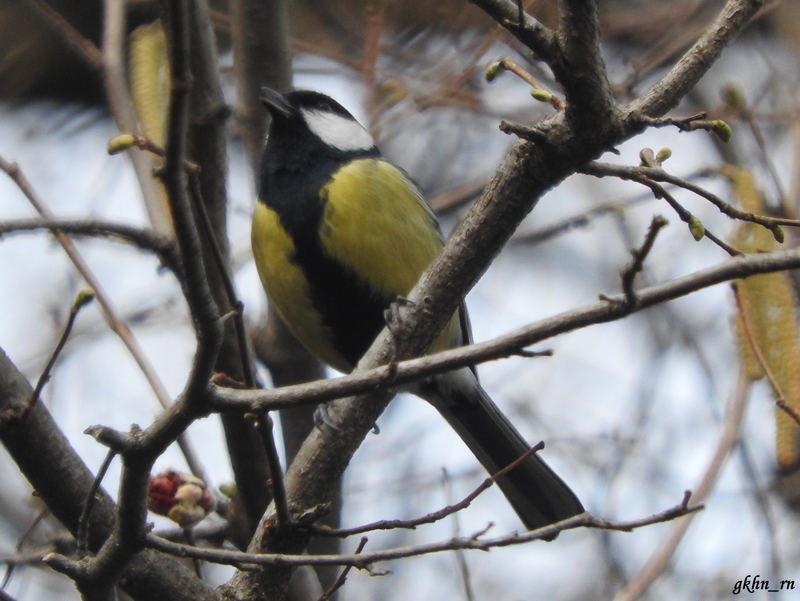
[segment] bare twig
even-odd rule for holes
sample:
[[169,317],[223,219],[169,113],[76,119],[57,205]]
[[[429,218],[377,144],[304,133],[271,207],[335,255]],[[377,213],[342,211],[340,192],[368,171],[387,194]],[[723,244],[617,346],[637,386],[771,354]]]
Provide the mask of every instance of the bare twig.
[[[692,502],[701,503],[709,493],[729,455],[738,442],[741,423],[748,397],[749,387],[747,376],[740,370],[736,391],[726,416],[715,453],[711,459],[695,491],[691,496]],[[633,601],[639,598],[667,566],[692,520],[691,515],[687,519],[677,520],[659,547],[640,571],[616,596],[614,601]]]
[[744,309],[739,289],[735,282],[731,285],[734,295],[735,302],[743,333],[760,366],[767,378],[772,388],[777,404],[783,401],[785,404],[785,396],[779,383],[773,373],[756,339],[746,311]]
[[95,505],[97,493],[112,461],[117,454],[115,450],[109,449],[97,473],[90,489],[87,495],[78,524],[77,543],[79,553],[84,554],[88,549],[89,521],[92,509]]
[[[109,144],[109,154],[115,154],[133,147],[149,152],[159,157],[164,158],[165,154],[165,149],[147,136],[142,134],[126,133],[113,137]],[[187,173],[197,172],[201,168],[198,164],[188,159],[184,159],[184,167]]]
[[[172,399],[154,368],[128,326],[117,315],[108,296],[69,237],[63,232],[56,230],[54,236],[88,285],[93,289],[106,321],[111,329],[121,340],[142,372],[162,407],[167,408],[172,404]],[[17,164],[11,163],[0,157],[0,169],[9,175],[40,216],[49,221],[54,220],[54,215],[37,195]],[[182,434],[177,441],[193,474],[201,479],[206,480],[203,468],[186,436]]]
[[776,406],[777,406],[784,411],[800,426],[800,413],[786,402],[785,398],[781,398],[776,401]]
[[44,0],[22,0],[44,17],[47,24],[51,26],[62,38],[72,50],[76,52],[93,70],[99,73],[103,70],[105,62],[102,52],[90,41],[86,38]]
[[730,84],[725,88],[724,95],[726,108],[731,109],[735,115],[742,119],[749,127],[760,153],[760,159],[769,174],[778,197],[778,204],[785,213],[797,215],[796,208],[787,202],[788,198],[786,194],[775,164],[770,155],[753,107],[748,105],[744,92],[735,84]]
[[[346,578],[352,568],[352,566],[347,565],[342,571],[332,585],[319,597],[318,601],[328,601],[335,592],[345,584]],[[365,536],[361,538],[358,546],[354,553],[356,555],[360,554],[368,541],[368,538]]]
[[304,555],[258,554],[190,547],[166,541],[151,534],[147,536],[147,545],[151,548],[173,555],[185,557],[197,557],[213,563],[242,566],[249,564],[262,566],[271,565],[289,566],[312,565],[349,565],[361,569],[370,569],[372,564],[382,561],[418,556],[459,549],[484,551],[495,548],[519,545],[536,540],[550,539],[558,533],[583,527],[628,532],[658,523],[668,522],[703,509],[703,505],[689,505],[688,492],[680,504],[649,517],[630,521],[613,521],[596,518],[588,513],[584,513],[541,529],[522,533],[515,532],[505,536],[488,539],[482,539],[476,536],[356,555]]
[[238,299],[232,279],[227,267],[227,263],[217,240],[203,200],[200,182],[197,173],[189,171],[188,175],[192,205],[198,218],[200,229],[209,247],[229,304],[232,308],[234,324],[238,345],[240,362],[245,385],[249,388],[256,388],[256,383],[253,363],[249,350],[248,336],[244,321],[243,303]]
[[714,22],[697,41],[661,79],[645,93],[629,104],[624,110],[630,115],[645,115],[651,117],[660,117],[676,106],[680,101],[697,83],[708,70],[727,44],[737,36],[764,4],[764,0],[729,0]]
[[716,206],[722,213],[731,218],[760,225],[773,232],[774,236],[781,242],[783,236],[780,232],[780,226],[800,227],[800,220],[778,217],[759,215],[749,211],[740,210],[704,188],[685,179],[670,174],[661,168],[640,166],[636,167],[626,167],[607,164],[593,163],[589,169],[600,168],[609,175],[636,181],[634,178],[636,174],[651,180],[670,184],[682,188],[706,199]]
[[[197,546],[196,538],[194,534],[193,528],[189,527],[183,529],[182,534],[183,538],[187,544],[193,547]],[[193,565],[195,573],[200,580],[203,580],[202,563],[199,558],[193,558]]]
[[501,121],[499,128],[502,132],[511,135],[515,135],[524,140],[535,143],[542,143],[544,144],[548,142],[547,135],[545,132],[535,127],[525,126],[504,121]]
[[580,168],[581,173],[598,177],[604,177],[611,176],[639,183],[651,189],[656,198],[663,199],[673,208],[683,222],[687,223],[692,234],[698,242],[702,237],[706,237],[732,256],[742,255],[740,251],[730,246],[707,229],[700,220],[684,207],[668,192],[660,185],[651,179],[645,172],[653,168],[630,167],[613,165],[593,161]]
[[156,253],[164,264],[180,277],[180,265],[174,238],[163,236],[151,229],[110,222],[87,219],[45,218],[32,218],[8,220],[0,222],[0,236],[40,230],[48,230],[69,235],[88,236],[104,238],[114,238],[131,244],[140,249]]
[[269,465],[274,502],[275,502],[279,526],[288,526],[293,522],[287,499],[283,478],[283,474],[273,433],[273,421],[267,412],[261,412],[254,415],[265,450]]
[[638,249],[632,249],[631,253],[633,257],[633,261],[621,270],[622,286],[625,297],[625,302],[631,305],[636,305],[636,294],[633,286],[636,275],[643,270],[645,260],[652,248],[660,230],[668,224],[668,221],[658,214],[653,218],[642,246]]
[[75,320],[80,309],[91,301],[94,297],[94,291],[90,288],[85,288],[79,292],[69,311],[67,322],[60,338],[43,371],[19,419],[25,420],[30,414],[40,397],[41,392],[46,384],[50,379],[52,370],[60,354],[64,347],[71,332]]
[[572,310],[515,330],[499,338],[398,363],[391,368],[384,366],[338,378],[269,390],[251,391],[214,387],[209,392],[208,404],[216,410],[254,411],[280,409],[301,404],[313,404],[374,390],[382,386],[396,386],[444,371],[516,354],[516,350],[538,343],[555,336],[591,325],[613,321],[644,309],[726,281],[758,274],[800,268],[800,249],[738,256],[712,267],[637,291],[638,305],[634,308],[626,307],[623,295],[611,296],[604,301]]
[[[458,565],[462,583],[463,584],[466,601],[474,601],[474,594],[470,574],[469,566],[467,562],[466,555],[463,550],[459,549],[455,551],[456,561]],[[451,502],[452,494],[452,489],[450,477],[446,468],[442,466],[442,479],[448,504]],[[461,538],[461,533],[460,521],[458,513],[453,513],[451,517],[453,538]],[[520,7],[522,2],[520,1]]]
[[545,100],[550,103],[553,108],[557,110],[562,110],[566,107],[564,101],[547,89],[546,86],[510,57],[506,56],[497,63],[491,64],[487,73],[487,79],[491,73],[493,78],[495,74],[495,70],[503,69],[513,73],[522,79],[534,89],[534,92],[541,92],[535,96],[538,100]]
[[0,558],[0,563],[5,563],[7,567],[0,585],[0,590],[5,589],[10,580],[16,565],[32,562],[38,563],[44,555],[54,550],[55,545],[51,544],[44,548],[25,553],[21,552],[25,543],[41,522],[52,514],[49,508],[46,507],[39,511],[37,515],[32,522],[21,535],[18,540],[16,546],[17,553],[7,558]]
[[[518,4],[510,0],[471,0],[519,40],[538,55],[543,60],[548,61],[553,57],[556,51],[554,36],[550,30],[524,11],[520,14]],[[520,15],[524,21],[520,24]]]
[[383,520],[356,527],[344,529],[335,529],[320,527],[313,525],[309,526],[309,531],[318,536],[333,536],[342,538],[373,531],[399,529],[414,529],[418,526],[437,522],[466,508],[482,493],[489,488],[500,478],[523,462],[533,454],[545,448],[544,442],[540,442],[531,448],[513,462],[495,474],[488,477],[466,497],[457,503],[450,505],[421,517],[409,520]]

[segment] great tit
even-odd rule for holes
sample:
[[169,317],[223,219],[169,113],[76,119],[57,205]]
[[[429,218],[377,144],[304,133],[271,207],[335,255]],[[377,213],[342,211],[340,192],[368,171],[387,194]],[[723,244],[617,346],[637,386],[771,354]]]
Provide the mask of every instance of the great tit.
[[[444,245],[439,225],[418,187],[404,171],[383,158],[369,132],[338,102],[319,92],[298,90],[282,95],[265,87],[262,99],[272,118],[260,168],[260,188],[252,222],[252,248],[258,272],[271,304],[298,340],[316,357],[341,372],[350,373],[385,325],[384,313],[396,299],[405,297]],[[430,402],[450,424],[491,475],[512,463],[530,447],[479,384],[474,369],[464,368],[414,384],[408,390]],[[576,495],[535,453],[496,482],[528,529],[537,529],[584,512]],[[431,352],[469,343],[471,335],[464,303],[431,347]]]

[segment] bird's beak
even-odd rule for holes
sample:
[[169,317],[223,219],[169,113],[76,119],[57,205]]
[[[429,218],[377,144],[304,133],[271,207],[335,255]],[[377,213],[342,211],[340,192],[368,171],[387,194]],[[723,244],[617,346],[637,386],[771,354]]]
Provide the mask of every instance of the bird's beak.
[[282,94],[268,87],[263,87],[262,92],[261,101],[269,111],[273,117],[280,117],[289,118],[296,115],[297,111],[293,106],[289,104]]

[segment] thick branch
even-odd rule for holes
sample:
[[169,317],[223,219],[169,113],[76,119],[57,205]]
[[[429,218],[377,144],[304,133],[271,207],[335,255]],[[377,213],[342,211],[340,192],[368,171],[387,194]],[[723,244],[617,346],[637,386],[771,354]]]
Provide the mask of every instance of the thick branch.
[[[73,535],[77,537],[80,519],[86,499],[92,489],[94,477],[63,435],[42,403],[37,404],[24,421],[13,418],[20,414],[32,391],[29,384],[0,349],[0,441],[25,477],[55,516]],[[217,599],[215,593],[177,562],[146,549],[134,555],[123,571],[120,586],[134,598],[167,601],[196,601]],[[109,535],[114,525],[114,503],[102,488],[93,507],[88,527],[89,550],[96,551]]]
[[560,20],[557,38],[561,50],[553,61],[549,63],[557,80],[565,90],[567,118],[575,127],[588,132],[600,125],[612,122],[614,107],[611,86],[600,50],[600,28],[597,0],[561,0],[560,5]]
[[720,55],[722,50],[737,36],[764,4],[764,0],[729,0],[717,18],[690,50],[686,52],[670,71],[649,90],[629,104],[626,111],[633,114],[638,113],[651,117],[659,117],[676,107],[684,97],[694,87]]
[[538,57],[549,63],[555,55],[556,49],[553,35],[551,31],[531,16],[523,12],[523,24],[519,20],[519,7],[517,3],[510,0],[470,0],[470,2],[478,6],[498,23],[504,27],[521,42],[536,53]]

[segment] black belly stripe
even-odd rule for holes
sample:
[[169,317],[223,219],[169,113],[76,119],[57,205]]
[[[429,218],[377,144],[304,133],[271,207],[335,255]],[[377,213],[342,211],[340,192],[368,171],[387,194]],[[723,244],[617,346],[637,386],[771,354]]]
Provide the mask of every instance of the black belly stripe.
[[296,251],[295,261],[302,269],[310,286],[313,305],[321,316],[324,325],[331,335],[333,347],[354,367],[370,346],[385,325],[384,311],[394,299],[374,293],[370,286],[350,270],[324,252],[316,228],[308,228],[314,235],[293,235]]
[[335,152],[332,148],[317,148],[302,160],[279,153],[266,153],[262,165],[260,198],[278,213],[281,223],[293,240],[296,251],[293,260],[303,271],[309,284],[312,302],[331,338],[331,343],[335,350],[354,367],[385,325],[382,313],[394,299],[376,294],[354,273],[326,254],[322,248],[318,233],[326,201],[320,197],[320,191],[340,166],[351,160],[362,158],[377,158],[381,155],[376,148],[348,153]]
[[354,368],[385,325],[383,313],[394,299],[377,294],[352,271],[325,253],[318,235],[293,235],[296,250],[295,261],[303,271],[311,289],[311,300],[316,310],[322,317],[322,322],[330,333],[333,346]]

